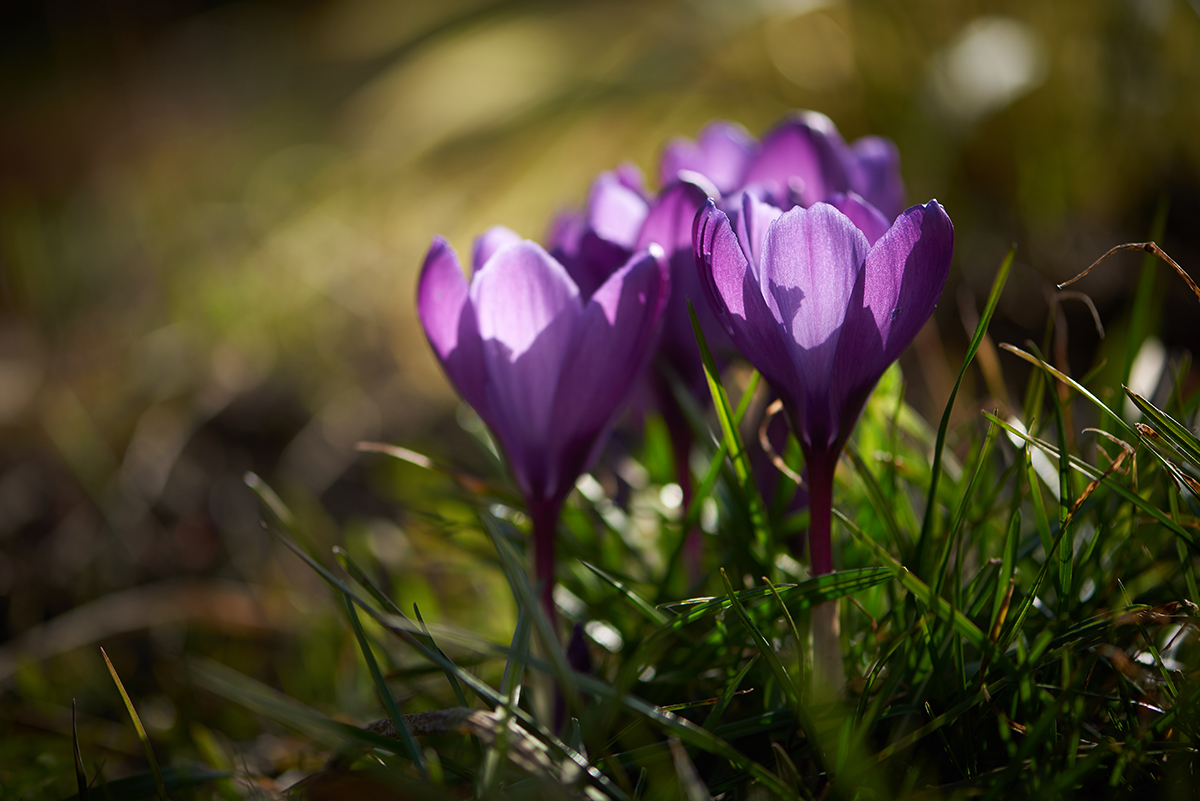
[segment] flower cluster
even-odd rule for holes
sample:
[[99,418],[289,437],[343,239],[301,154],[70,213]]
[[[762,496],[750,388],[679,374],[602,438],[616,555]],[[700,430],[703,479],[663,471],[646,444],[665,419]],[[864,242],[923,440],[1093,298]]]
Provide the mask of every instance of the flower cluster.
[[[703,398],[703,373],[685,305],[692,301],[715,350],[738,351],[761,372],[780,398],[804,452],[812,517],[809,540],[814,574],[832,570],[829,524],[833,467],[867,398],[882,374],[929,318],[946,279],[954,237],[950,220],[936,200],[901,212],[904,194],[895,145],[873,136],[847,144],[826,116],[806,111],[789,117],[756,142],[742,127],[717,121],[703,130],[696,141],[675,140],[664,150],[659,194],[648,193],[638,170],[627,165],[597,177],[582,212],[563,214],[552,226],[547,249],[498,227],[477,239],[469,284],[450,246],[438,238],[426,257],[418,290],[418,309],[428,337],[449,379],[489,426],[503,447],[534,521],[535,566],[549,613],[555,520],[567,494],[602,446],[606,433],[656,350],[687,387]],[[660,380],[657,391],[680,457],[691,437]],[[679,467],[686,493],[686,460]]]

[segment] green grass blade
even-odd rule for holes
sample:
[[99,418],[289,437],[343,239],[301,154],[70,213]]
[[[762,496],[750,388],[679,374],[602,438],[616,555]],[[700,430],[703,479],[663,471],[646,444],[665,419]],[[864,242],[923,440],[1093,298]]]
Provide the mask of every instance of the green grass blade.
[[81,801],[88,801],[88,783],[82,759],[78,735],[76,699],[72,698],[72,739],[74,763],[78,793],[77,798]]
[[[1059,485],[1059,525],[1060,531],[1064,530],[1072,513],[1074,502],[1074,495],[1072,491],[1069,452],[1069,439],[1067,433],[1063,404],[1057,392],[1051,392],[1060,452],[1066,456],[1060,456],[1058,463]],[[1073,553],[1074,537],[1067,537],[1062,539],[1059,549],[1058,567],[1059,601],[1060,612],[1066,614],[1071,606]]]
[[989,459],[998,429],[995,425],[991,424],[975,461],[974,469],[960,499],[950,531],[948,533],[938,567],[934,574],[932,588],[933,592],[940,595],[944,587],[951,549],[961,534],[967,513],[973,500],[978,479]]
[[[873,567],[836,572],[812,578],[798,584],[778,588],[778,594],[793,613],[885,583],[893,578],[891,572],[883,568]],[[690,607],[673,618],[662,628],[652,634],[647,643],[659,637],[676,632],[687,625],[730,608],[732,602],[726,597],[720,598],[706,597],[686,601],[679,604]],[[735,593],[739,601],[744,605],[773,596],[769,589],[761,587]]]
[[380,699],[383,703],[396,731],[400,733],[402,741],[408,751],[409,758],[414,762],[420,775],[424,779],[428,778],[428,770],[423,753],[412,734],[400,709],[385,682],[357,613],[354,601],[348,593],[344,597],[349,619]]
[[[402,618],[406,617],[402,611],[366,574],[341,546],[335,546],[333,550],[335,557],[346,572],[361,586],[388,612]],[[465,706],[469,705],[466,695],[454,673],[450,671],[443,671],[460,705]],[[431,637],[427,644],[432,648],[437,648]],[[443,651],[442,656],[449,660]]]
[[[1076,457],[1070,457],[1071,466],[1090,480],[1099,480],[1103,486],[1134,506],[1140,511],[1153,518],[1185,542],[1195,553],[1200,554],[1200,548],[1194,536],[1178,523],[1168,514],[1146,499],[1133,492],[1111,476]],[[1026,441],[1054,458],[1060,458],[1057,448],[1051,444],[1016,428],[1000,418],[985,412],[983,416],[995,421],[1009,433]]]
[[1090,391],[1081,384],[1039,358],[1008,343],[1001,343],[1000,348],[1013,354],[1033,365],[1040,368],[1047,373],[1062,382],[1087,399],[1104,412],[1123,429],[1130,434],[1136,433],[1119,415],[1108,407]]
[[[681,525],[682,530],[686,532],[698,523],[702,508],[703,501],[708,497],[719,475],[725,459],[729,453],[729,444],[723,437],[713,458],[686,512]],[[735,427],[741,423],[752,401],[761,379],[761,374],[754,370],[748,381],[747,386],[733,415],[733,420]]]
[[[798,655],[802,653],[803,649],[801,636],[792,616],[774,584],[768,578],[763,577],[764,582],[778,603],[793,639],[793,641],[796,645]],[[803,659],[799,658],[799,680],[803,687],[806,680],[803,671]]]
[[720,574],[733,610],[740,621],[750,634],[756,646],[778,682],[791,708],[798,713],[800,706],[800,694],[792,677],[780,661],[770,643],[747,613],[745,608],[738,599],[723,568]]
[[[230,773],[211,769],[201,766],[165,767],[157,777],[149,772],[129,776],[96,785],[91,790],[92,794],[107,801],[138,801],[156,796],[159,780],[167,790],[191,790],[203,784],[229,777]],[[74,795],[62,801],[86,801],[86,796]]]
[[1125,393],[1135,405],[1153,424],[1153,428],[1163,438],[1193,467],[1200,471],[1200,440],[1185,426],[1140,395],[1124,386]]
[[402,742],[331,718],[274,689],[213,660],[193,658],[188,666],[188,674],[198,686],[244,707],[254,713],[283,724],[307,737],[337,750],[352,746],[363,749],[377,748],[404,756]]
[[970,644],[985,654],[990,654],[993,650],[985,634],[960,610],[956,609],[947,601],[933,592],[931,588],[858,528],[850,519],[839,510],[833,509],[834,513],[849,529],[857,540],[868,547],[903,586],[908,591],[941,619],[952,624],[953,628]]
[[1032,464],[1032,443],[1027,443],[1024,453],[1025,459],[1025,467],[1030,490],[1030,497],[1034,509],[1035,525],[1045,553],[1049,554],[1053,542],[1043,496],[1040,488],[1041,478]]
[[[1125,343],[1125,351],[1120,380],[1122,384],[1128,381],[1137,354],[1145,340],[1152,332],[1152,326],[1157,317],[1155,310],[1161,308],[1162,295],[1156,291],[1158,260],[1154,253],[1148,252],[1142,257],[1138,281],[1133,300],[1129,328]],[[1164,192],[1159,199],[1151,225],[1148,240],[1152,242],[1162,242],[1166,228],[1170,203],[1168,195]]]
[[137,733],[138,738],[142,745],[148,761],[150,772],[154,777],[157,792],[161,801],[169,801],[161,773],[147,734],[132,702],[122,683],[118,674],[102,647],[100,651],[113,680],[116,685]]
[[869,502],[883,524],[889,539],[897,550],[903,552],[907,544],[908,536],[903,532],[896,519],[893,503],[887,498],[881,485],[853,445],[847,444],[845,452],[854,466],[866,489]]
[[[722,438],[717,450],[710,462],[706,472],[696,490],[680,525],[678,541],[672,553],[659,586],[659,602],[665,597],[676,569],[682,561],[681,557],[686,544],[687,534],[698,524],[705,500],[709,497],[729,454],[728,443]],[[740,424],[751,403],[762,376],[755,370],[751,375],[744,393],[734,414],[735,427]]]
[[581,707],[576,683],[560,641],[528,580],[526,573],[502,530],[497,519],[485,513],[481,518],[499,556],[502,568],[519,602],[530,616],[549,661],[552,673],[569,711],[577,717]]
[[943,449],[956,396],[966,373],[985,336],[1009,275],[1015,254],[1015,245],[1003,259],[993,282],[986,306],[980,318],[940,421],[935,442],[927,501],[915,555],[915,563],[918,570],[925,574],[926,553],[932,545],[933,530],[937,505],[937,489],[942,469]]
[[716,728],[729,705],[737,694],[742,682],[750,671],[757,663],[761,657],[755,654],[746,662],[730,682],[716,703],[707,715],[702,727],[712,732]]
[[617,590],[636,609],[650,622],[656,626],[662,626],[668,622],[668,618],[660,611],[632,590],[624,581],[585,561],[582,561],[583,566],[592,572],[605,582]]
[[1020,510],[1014,510],[1010,522],[1004,546],[1000,571],[997,577],[997,581],[989,627],[989,633],[997,634],[997,625],[1000,621],[1000,615],[1004,605],[1004,600],[1008,592],[1008,588],[1014,574],[1022,522]]
[[699,347],[708,384],[740,490],[745,498],[754,534],[754,538],[751,551],[756,561],[768,572],[775,570],[771,558],[772,535],[760,492],[754,480],[747,454],[714,359],[709,349],[694,309],[689,300],[688,305],[693,330]]

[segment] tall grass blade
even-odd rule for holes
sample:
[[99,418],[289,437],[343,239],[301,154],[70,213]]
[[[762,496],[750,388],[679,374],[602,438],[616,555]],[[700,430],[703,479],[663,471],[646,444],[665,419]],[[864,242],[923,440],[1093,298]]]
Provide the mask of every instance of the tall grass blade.
[[573,715],[578,716],[581,706],[575,679],[557,634],[541,606],[524,570],[500,528],[499,521],[485,513],[481,518],[499,556],[501,565],[518,601],[524,608],[525,613],[531,616],[534,628],[548,657],[552,675],[558,683],[558,687],[569,710]]
[[422,779],[428,779],[428,770],[423,753],[407,724],[399,707],[386,684],[359,618],[354,602],[349,594],[343,594],[348,616],[378,694],[393,724],[408,752],[407,756],[413,761]]
[[[339,546],[334,546],[333,551],[338,562],[354,581],[367,590],[368,594],[388,612],[402,618],[407,618],[402,611],[366,574],[344,549]],[[460,706],[469,706],[466,695],[454,673],[450,671],[443,670]],[[431,637],[427,644],[432,648],[437,648]],[[443,657],[449,660],[448,656],[441,652]]]
[[[108,801],[139,801],[156,796],[158,782],[153,774],[145,772],[99,784],[91,788],[90,796]],[[232,774],[225,771],[214,770],[203,766],[168,766],[161,771],[158,777],[167,791],[188,791],[206,783],[227,778]],[[73,795],[62,801],[86,801],[87,796]]]
[[716,728],[729,705],[737,694],[742,682],[750,671],[757,663],[761,657],[755,654],[744,664],[727,686],[704,720],[703,727],[711,732]]
[[582,565],[595,574],[603,581],[614,588],[640,613],[650,622],[656,626],[662,626],[668,622],[668,618],[660,611],[636,593],[622,580],[583,560]]
[[1009,251],[1001,263],[989,294],[988,300],[980,318],[940,421],[935,442],[927,501],[915,555],[916,569],[925,575],[927,571],[925,564],[932,539],[937,506],[937,488],[942,470],[943,450],[955,399],[967,370],[984,339],[1010,272],[1015,253],[1015,245]]
[[791,676],[782,664],[770,643],[748,614],[744,606],[740,603],[724,570],[721,568],[720,574],[733,610],[739,620],[749,633],[759,651],[778,682],[784,695],[793,711],[799,714],[800,706],[800,693]]
[[100,651],[113,680],[116,685],[137,733],[138,738],[142,745],[148,761],[150,772],[153,776],[160,801],[169,801],[160,770],[144,727],[128,694],[123,685],[118,674],[103,648]]
[[1153,424],[1154,430],[1195,470],[1200,471],[1200,440],[1184,425],[1140,395],[1124,386],[1125,393],[1134,404]]
[[713,357],[709,349],[694,309],[689,300],[688,305],[693,330],[699,347],[708,384],[740,490],[746,502],[754,535],[752,552],[757,562],[770,572],[774,570],[771,554],[772,537],[763,502],[757,485],[754,480],[749,461],[735,418]]
[[76,699],[72,698],[72,740],[74,764],[78,793],[77,798],[81,801],[88,801],[88,783],[82,759],[77,726],[77,710]]
[[1130,434],[1136,433],[1119,415],[1108,407],[1090,391],[1081,384],[1039,358],[1008,343],[1001,343],[1000,348],[1009,352],[1037,367],[1064,383],[1087,399],[1104,412],[1122,428]]

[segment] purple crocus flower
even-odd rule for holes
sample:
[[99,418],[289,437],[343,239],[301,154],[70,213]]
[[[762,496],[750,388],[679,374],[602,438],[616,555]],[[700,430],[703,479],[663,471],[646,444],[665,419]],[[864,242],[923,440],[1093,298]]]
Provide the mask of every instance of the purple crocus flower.
[[899,171],[899,154],[894,144],[881,137],[863,137],[848,146],[828,116],[812,111],[799,111],[785,119],[764,135],[760,143],[753,140],[741,127],[725,122],[713,122],[702,131],[696,143],[678,139],[668,145],[662,160],[662,178],[664,186],[685,170],[706,176],[726,198],[742,190],[759,194],[783,210],[797,205],[808,207],[835,194],[855,192],[892,221],[904,206],[904,186]]
[[579,476],[595,458],[620,407],[652,353],[669,288],[670,273],[660,248],[639,249],[585,298],[563,265],[534,242],[523,240],[506,228],[496,227],[477,238],[473,254],[474,272],[469,285],[454,251],[442,237],[435,238],[424,262],[418,286],[418,312],[427,336],[449,380],[498,438],[526,501],[533,524],[535,576],[542,584],[542,602],[549,616],[554,618],[552,597],[554,532],[561,506]]
[[907,209],[892,223],[856,194],[833,194],[827,201],[783,211],[746,193],[730,218],[711,201],[697,216],[693,230],[695,254],[709,299],[735,344],[778,393],[805,455],[811,519],[809,537],[813,575],[831,572],[830,518],[833,469],[865,402],[882,374],[907,346],[932,313],[946,280],[953,247],[953,226],[937,201]]

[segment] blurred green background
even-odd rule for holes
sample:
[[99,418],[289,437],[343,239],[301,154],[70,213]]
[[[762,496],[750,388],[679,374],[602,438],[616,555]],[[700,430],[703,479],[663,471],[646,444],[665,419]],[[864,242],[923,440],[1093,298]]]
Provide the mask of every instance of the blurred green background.
[[[717,117],[738,121],[757,136],[793,108],[826,112],[848,139],[879,133],[898,142],[911,203],[938,197],[956,224],[955,266],[935,319],[903,361],[911,400],[930,417],[938,414],[998,263],[1014,241],[1018,259],[991,333],[996,341],[1041,340],[1054,287],[1116,244],[1147,239],[1157,210],[1167,209],[1162,246],[1193,275],[1200,256],[1200,9],[1198,0],[936,0],[568,2],[268,2],[9,0],[0,4],[0,458],[0,789],[50,788],[69,764],[70,697],[80,697],[84,731],[116,776],[138,749],[95,648],[106,644],[146,713],[152,736],[187,752],[197,740],[196,720],[238,739],[256,735],[255,719],[184,691],[179,657],[201,651],[310,701],[355,716],[371,710],[371,688],[353,683],[354,647],[317,579],[271,542],[242,474],[257,471],[300,511],[317,543],[364,549],[390,569],[396,593],[431,616],[506,638],[512,599],[498,576],[424,526],[407,502],[424,492],[420,473],[355,453],[356,441],[386,439],[467,467],[482,462],[414,317],[413,287],[423,254],[437,232],[465,253],[473,235],[496,223],[540,239],[556,211],[582,203],[594,174],[630,160],[655,184],[661,146]],[[1138,279],[1138,257],[1126,254],[1075,287],[1091,295],[1110,331],[1102,344],[1082,303],[1066,302],[1063,359],[1080,375],[1101,355],[1125,362],[1122,313]],[[1200,347],[1179,282],[1157,267],[1163,314],[1149,324],[1168,358]],[[958,409],[970,415],[1016,391],[972,376]],[[255,758],[292,766],[296,753],[260,736]],[[1005,362],[1004,375],[1018,383],[1025,371]]]

